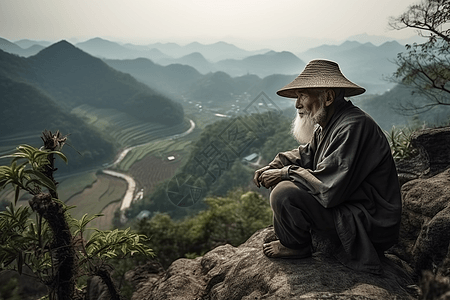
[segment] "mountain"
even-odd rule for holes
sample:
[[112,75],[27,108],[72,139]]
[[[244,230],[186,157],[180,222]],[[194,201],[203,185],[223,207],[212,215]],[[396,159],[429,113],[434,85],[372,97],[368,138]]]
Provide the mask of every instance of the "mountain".
[[347,38],[346,40],[349,41],[355,41],[361,43],[365,43],[369,42],[377,46],[381,45],[387,42],[389,42],[396,41],[402,45],[411,44],[415,42],[420,43],[425,41],[425,39],[417,35],[412,35],[411,37],[404,39],[396,39],[389,37],[385,36],[373,35],[368,35],[367,33],[363,33],[363,34],[354,35]]
[[197,52],[193,52],[189,54],[184,56],[177,59],[163,59],[157,60],[159,64],[163,65],[176,64],[180,64],[190,66],[194,68],[201,73],[204,74],[214,71],[214,65],[205,59],[205,58],[201,53]]
[[306,64],[291,52],[284,51],[280,52],[270,51],[268,53],[255,55],[240,60],[230,59],[219,61],[214,65],[216,69],[227,73],[233,76],[241,76],[245,74],[254,74],[260,77],[265,77],[274,74],[299,74]]
[[95,107],[112,108],[126,113],[138,119],[148,122],[154,122],[169,125],[177,124],[183,122],[183,111],[181,105],[159,94],[127,74],[117,71],[110,67],[101,60],[86,53],[65,41],[61,41],[46,48],[37,54],[27,59],[31,67],[23,75],[26,79],[36,84],[56,99],[60,104],[68,109],[84,104],[88,104]]
[[308,61],[317,58],[329,59],[335,61],[339,64],[344,75],[351,80],[366,88],[367,92],[373,94],[381,94],[396,85],[388,82],[386,78],[393,74],[397,68],[394,62],[398,53],[405,51],[405,48],[396,41],[386,42],[379,46],[376,46],[369,42],[364,44],[354,41],[347,41],[339,45],[323,45],[319,47],[311,49],[298,55],[300,57]]
[[[3,154],[8,153],[20,144],[26,143],[38,147],[42,145],[40,138],[41,132],[46,129],[54,132],[59,129],[64,135],[70,134],[68,141],[76,150],[67,146],[63,150],[69,160],[69,165],[56,162],[61,173],[84,169],[104,163],[112,160],[115,152],[113,145],[106,141],[97,133],[91,130],[79,119],[61,109],[51,97],[37,87],[22,81],[17,81],[0,73],[0,107],[0,126],[1,130],[0,141],[0,150]],[[6,53],[2,52],[0,56],[4,58]]]
[[262,53],[267,51],[263,50],[255,51],[248,51],[235,46],[235,45],[224,42],[218,42],[211,44],[202,44],[197,42],[193,42],[184,46],[181,46],[175,43],[159,43],[149,44],[148,47],[158,49],[164,53],[174,58],[178,58],[196,52],[200,53],[204,56],[207,61],[216,62],[220,60],[233,58],[234,59],[242,59],[249,56]]
[[24,49],[30,48],[31,47],[35,45],[41,46],[44,48],[49,46],[53,43],[46,41],[37,41],[26,39],[21,39],[21,40],[14,42],[14,43]]
[[2,50],[9,53],[14,54],[21,56],[26,57],[37,54],[38,52],[44,48],[44,46],[40,45],[32,45],[28,47],[25,49],[14,43],[2,38],[0,38],[0,50]]
[[153,89],[158,91],[172,98],[181,100],[181,95],[186,92],[193,83],[199,80],[204,76],[191,66],[178,64],[172,64],[167,66],[163,66],[153,63],[151,60],[142,58],[131,60],[103,60],[111,67],[122,72],[131,74],[135,78],[144,83]]
[[0,38],[0,49],[6,52],[15,54],[19,55],[19,54],[23,49],[17,45],[3,38]]
[[99,38],[94,38],[87,41],[75,44],[77,47],[90,54],[94,56],[102,58],[115,59],[131,59],[143,57],[144,58],[148,58],[153,60],[162,59],[167,56],[157,49],[142,49],[130,48],[130,46],[126,47],[114,42]]
[[408,103],[414,103],[417,105],[423,102],[422,96],[414,95],[413,96],[411,88],[401,85],[396,85],[396,86],[384,94],[359,100],[352,101],[358,106],[374,118],[377,123],[385,130],[389,131],[393,125],[398,127],[407,126],[420,126],[425,123],[429,126],[441,125],[448,122],[450,114],[450,108],[442,105],[433,107],[432,109],[419,115],[415,115],[413,116],[401,110],[401,106],[405,106]]

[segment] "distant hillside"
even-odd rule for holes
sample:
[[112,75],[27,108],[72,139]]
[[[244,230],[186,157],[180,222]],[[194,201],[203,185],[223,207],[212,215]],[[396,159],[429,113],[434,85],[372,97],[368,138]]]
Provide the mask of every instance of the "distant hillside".
[[375,46],[370,43],[361,44],[355,41],[347,41],[339,45],[324,45],[314,48],[297,55],[306,61],[313,59],[321,58],[336,61],[340,66],[342,71],[346,77],[366,88],[367,92],[371,94],[381,94],[389,89],[394,87],[394,84],[387,81],[387,77],[391,76],[397,67],[394,62],[398,53],[405,51],[405,48],[396,41],[387,42],[379,46]]
[[420,97],[411,94],[411,89],[405,86],[397,85],[391,90],[382,95],[367,99],[368,100],[353,101],[358,106],[373,117],[378,124],[385,130],[390,130],[394,124],[396,127],[409,126],[417,126],[425,123],[428,126],[440,125],[450,121],[450,108],[443,106],[437,106],[427,112],[415,116],[399,110],[399,105],[408,101],[412,101],[419,104],[422,101]]
[[168,58],[157,60],[158,64],[165,65],[175,64],[179,64],[194,67],[199,73],[206,74],[215,70],[214,64],[209,62],[205,58],[201,53],[197,52],[193,52],[189,54],[179,58],[178,59]]
[[186,65],[174,64],[166,66],[158,65],[147,59],[137,59],[135,60],[104,60],[107,64],[116,69],[130,74],[140,81],[155,89],[175,99],[185,100],[200,101],[204,103],[210,102],[216,105],[224,101],[234,101],[233,95],[248,93],[251,98],[255,97],[263,91],[272,98],[280,98],[274,93],[293,79],[297,75],[271,75],[262,79],[255,75],[248,75],[233,77],[224,72],[216,72],[204,75],[201,74],[192,67]]
[[0,38],[0,50],[2,50],[9,53],[14,54],[21,56],[26,57],[33,55],[34,55],[44,48],[44,46],[38,44],[34,44],[27,47],[23,47],[2,38]]
[[46,41],[38,41],[26,39],[21,39],[21,40],[14,42],[14,43],[24,49],[30,48],[31,47],[35,45],[38,45],[43,47],[47,47],[51,45],[53,43]]
[[[183,123],[183,110],[181,105],[157,93],[127,74],[114,70],[99,59],[84,52],[65,41],[61,41],[46,48],[34,56],[27,58],[7,57],[1,61],[0,70],[9,75],[33,83],[51,95],[60,106],[68,110],[80,105],[85,104],[101,108],[113,108],[129,114],[146,122],[155,122],[168,125]],[[16,66],[10,65],[16,60]]]
[[77,47],[88,53],[92,55],[100,58],[115,59],[124,59],[145,58],[152,59],[152,60],[164,58],[168,56],[157,49],[144,48],[126,47],[114,42],[99,38],[94,38],[87,41],[76,44],[76,48]]
[[191,66],[176,64],[172,64],[167,66],[163,66],[153,63],[150,59],[140,58],[139,59],[129,60],[104,60],[108,65],[119,71],[129,74],[140,81],[144,83],[153,89],[158,91],[174,99],[181,99],[181,95],[187,91],[191,85],[204,76]]
[[241,60],[232,60],[234,59],[222,60],[215,64],[216,69],[227,73],[233,76],[241,76],[247,74],[254,74],[260,77],[264,77],[275,74],[299,74],[306,64],[295,55],[290,52],[285,51],[281,52],[269,51],[269,52],[248,57]]
[[175,43],[158,43],[150,44],[146,47],[157,49],[171,57],[175,58],[179,58],[195,52],[201,53],[208,61],[215,62],[225,59],[242,59],[246,57],[267,52],[267,50],[248,51],[235,46],[235,45],[224,42],[219,42],[211,44],[202,44],[197,42],[193,42],[184,46],[181,46]]
[[39,148],[43,142],[40,140],[41,132],[46,129],[54,132],[59,129],[64,135],[69,134],[68,141],[77,151],[67,146],[63,149],[69,160],[69,166],[59,162],[58,167],[61,173],[69,172],[75,169],[86,169],[112,160],[115,154],[113,146],[96,133],[88,128],[82,121],[60,109],[51,98],[38,88],[24,82],[17,81],[0,74],[0,105],[2,108],[0,111],[0,152],[3,154],[12,150],[20,144],[27,143]]

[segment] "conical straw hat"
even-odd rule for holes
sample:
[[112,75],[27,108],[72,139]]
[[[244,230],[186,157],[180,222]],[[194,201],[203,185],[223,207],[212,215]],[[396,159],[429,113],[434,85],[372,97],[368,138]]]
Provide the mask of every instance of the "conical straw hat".
[[299,89],[318,88],[345,88],[345,96],[349,97],[361,94],[365,92],[364,88],[355,84],[346,78],[341,72],[338,64],[328,60],[312,60],[307,65],[301,74],[290,83],[276,92],[279,96],[291,98],[297,98],[295,90]]

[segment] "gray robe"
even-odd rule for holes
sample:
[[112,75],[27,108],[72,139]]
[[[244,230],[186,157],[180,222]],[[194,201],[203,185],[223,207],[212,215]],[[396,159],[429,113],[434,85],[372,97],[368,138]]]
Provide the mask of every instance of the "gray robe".
[[336,256],[344,264],[354,269],[375,273],[382,273],[378,252],[385,250],[397,242],[399,232],[401,213],[401,194],[396,169],[387,140],[383,132],[372,118],[348,101],[338,101],[336,105],[336,111],[324,129],[317,127],[310,143],[288,152],[279,153],[269,165],[273,168],[282,168],[287,176],[291,180],[301,183],[322,206],[333,211],[334,221],[341,244]]

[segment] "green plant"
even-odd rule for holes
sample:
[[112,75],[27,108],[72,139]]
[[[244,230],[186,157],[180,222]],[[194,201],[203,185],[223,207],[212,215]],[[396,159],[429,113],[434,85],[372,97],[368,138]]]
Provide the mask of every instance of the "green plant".
[[406,127],[400,128],[396,128],[394,125],[389,132],[385,131],[386,136],[390,145],[393,157],[395,160],[404,159],[408,159],[413,157],[417,154],[417,150],[412,146],[411,141],[411,137],[414,131],[410,128]]
[[220,245],[229,244],[237,246],[243,243],[256,231],[272,224],[272,213],[268,200],[254,192],[244,192],[240,190],[234,190],[225,197],[207,197],[205,201],[209,207],[193,216],[178,220],[174,220],[166,213],[157,213],[150,219],[144,219],[137,224],[139,232],[151,237],[151,246],[159,253],[158,257],[163,266],[167,267],[176,259],[182,257],[194,258]]
[[[55,134],[45,131],[43,137],[45,148],[38,149],[28,145],[19,146],[16,153],[6,156],[13,159],[10,166],[0,166],[0,190],[12,184],[15,191],[15,200],[0,215],[0,270],[15,270],[21,275],[25,266],[31,271],[32,275],[48,287],[48,299],[77,299],[77,283],[81,285],[84,277],[99,276],[106,285],[112,300],[121,298],[111,278],[108,260],[138,253],[147,256],[153,256],[154,252],[143,243],[148,239],[144,235],[131,232],[129,228],[124,230],[102,231],[97,230],[87,241],[83,235],[89,222],[102,215],[89,216],[86,214],[79,220],[72,218],[69,212],[70,207],[59,201],[56,188],[57,184],[53,177],[54,167],[54,154],[66,161],[64,154],[60,151],[66,139],[59,132]],[[29,202],[30,206],[16,206],[21,191],[27,192],[33,196]],[[31,219],[32,214],[30,207],[35,213],[35,220]]]

